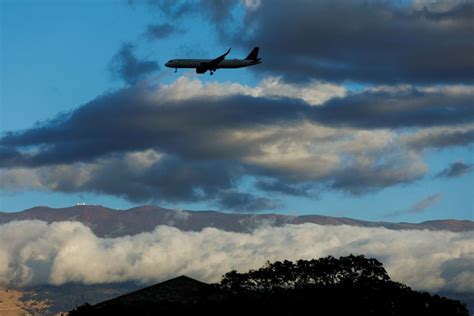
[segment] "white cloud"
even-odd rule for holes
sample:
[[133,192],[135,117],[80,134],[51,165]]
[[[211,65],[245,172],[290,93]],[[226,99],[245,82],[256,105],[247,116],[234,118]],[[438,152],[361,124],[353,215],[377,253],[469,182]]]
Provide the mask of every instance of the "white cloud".
[[218,282],[223,273],[233,269],[244,271],[262,266],[267,260],[291,260],[317,258],[329,255],[338,256],[352,254],[361,254],[381,260],[393,280],[405,283],[417,289],[436,291],[445,290],[474,292],[474,271],[471,267],[474,262],[474,232],[457,233],[444,231],[397,231],[380,228],[366,228],[347,226],[323,226],[311,224],[289,225],[282,227],[262,227],[249,234],[226,232],[211,228],[198,232],[185,232],[171,227],[159,226],[153,232],[111,239],[96,237],[90,229],[78,222],[60,222],[49,224],[39,221],[22,221],[0,225],[0,282],[8,284],[24,284],[41,283],[60,284],[73,281],[91,283],[128,281],[155,282],[183,274],[208,282]]
[[474,92],[474,86],[470,85],[460,85],[462,84],[454,85],[443,85],[421,86],[415,86],[407,84],[401,84],[397,85],[379,85],[367,88],[366,91],[381,92],[392,93],[407,92],[413,90],[426,93],[439,93],[455,95],[472,95]]
[[335,97],[342,97],[346,95],[347,89],[343,86],[315,81],[305,84],[294,84],[286,83],[279,77],[266,77],[254,87],[237,83],[227,82],[205,82],[185,76],[181,76],[177,80],[170,84],[165,84],[159,85],[157,90],[152,94],[154,99],[158,101],[164,99],[168,100],[179,101],[202,97],[225,97],[237,95],[242,95],[256,97],[294,98],[302,100],[311,105],[319,105],[328,100]]
[[253,11],[257,9],[261,4],[262,1],[260,0],[242,0],[242,2],[244,6],[247,10]]

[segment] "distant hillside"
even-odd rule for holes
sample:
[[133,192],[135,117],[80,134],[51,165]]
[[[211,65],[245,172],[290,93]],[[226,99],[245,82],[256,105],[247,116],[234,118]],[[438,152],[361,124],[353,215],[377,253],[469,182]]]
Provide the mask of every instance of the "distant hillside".
[[0,286],[0,316],[11,316],[44,315],[60,315],[60,313],[70,310],[87,302],[93,304],[119,296],[137,290],[144,286],[130,282],[124,282],[122,283],[97,284],[67,283],[59,286],[49,285],[40,285],[24,288],[13,288],[5,286]]
[[14,316],[37,315],[42,315],[49,314],[49,308],[51,304],[48,300],[30,299],[26,299],[26,293],[22,291],[0,287],[0,316]]
[[447,230],[456,232],[474,230],[474,222],[467,220],[438,220],[414,223],[371,222],[342,217],[334,217],[318,215],[291,216],[271,214],[234,214],[211,211],[178,211],[150,205],[132,208],[127,210],[116,210],[99,206],[85,205],[58,209],[40,206],[19,212],[9,213],[0,212],[0,223],[5,223],[16,220],[30,220],[35,219],[50,222],[64,221],[68,220],[81,222],[91,228],[95,234],[101,237],[115,237],[153,231],[157,225],[173,226],[185,231],[199,231],[207,227],[212,227],[227,231],[238,232],[250,232],[262,225],[279,226],[287,224],[294,224],[313,223],[323,225],[346,225],[366,227],[383,227],[394,230],[409,229]]

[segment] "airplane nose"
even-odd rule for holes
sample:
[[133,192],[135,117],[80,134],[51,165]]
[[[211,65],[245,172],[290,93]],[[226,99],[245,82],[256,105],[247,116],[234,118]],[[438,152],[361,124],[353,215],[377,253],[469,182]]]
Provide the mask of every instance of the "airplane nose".
[[165,66],[169,67],[170,66],[170,62],[166,62],[165,65]]

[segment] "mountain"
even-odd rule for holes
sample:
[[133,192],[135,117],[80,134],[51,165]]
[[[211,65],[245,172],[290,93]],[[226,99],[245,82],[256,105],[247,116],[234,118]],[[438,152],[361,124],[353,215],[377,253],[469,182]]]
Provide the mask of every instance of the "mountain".
[[144,304],[158,302],[164,302],[188,304],[195,304],[203,300],[215,296],[217,299],[218,293],[214,286],[210,285],[185,276],[180,276],[131,293],[126,294],[104,302],[97,304],[99,308],[117,304],[118,303],[125,305]]
[[159,314],[168,315],[175,314],[178,310],[187,314],[195,309],[206,304],[215,304],[221,302],[224,297],[216,286],[204,283],[185,276],[180,276],[130,293],[128,293],[94,305],[87,303],[69,313],[72,315],[153,315]]
[[42,206],[36,207],[19,212],[0,212],[0,224],[18,220],[42,220],[47,222],[70,221],[78,221],[90,227],[98,237],[115,237],[153,231],[157,225],[172,226],[185,231],[199,231],[207,227],[212,227],[231,232],[250,232],[263,225],[276,226],[282,226],[286,224],[296,224],[311,223],[323,225],[347,225],[365,227],[383,227],[395,230],[410,229],[447,230],[457,232],[474,230],[474,222],[467,220],[435,220],[417,223],[371,222],[342,217],[335,217],[316,215],[293,216],[272,214],[237,214],[212,211],[190,211],[172,210],[150,205],[136,207],[125,210],[117,210],[95,205],[82,205],[66,208],[51,208]]

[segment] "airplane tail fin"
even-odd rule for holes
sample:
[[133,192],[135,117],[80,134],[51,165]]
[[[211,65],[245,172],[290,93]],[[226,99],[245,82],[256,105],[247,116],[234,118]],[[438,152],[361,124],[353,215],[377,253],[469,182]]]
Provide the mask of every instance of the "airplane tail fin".
[[253,49],[245,59],[248,60],[257,60],[258,58],[259,47],[254,47]]

